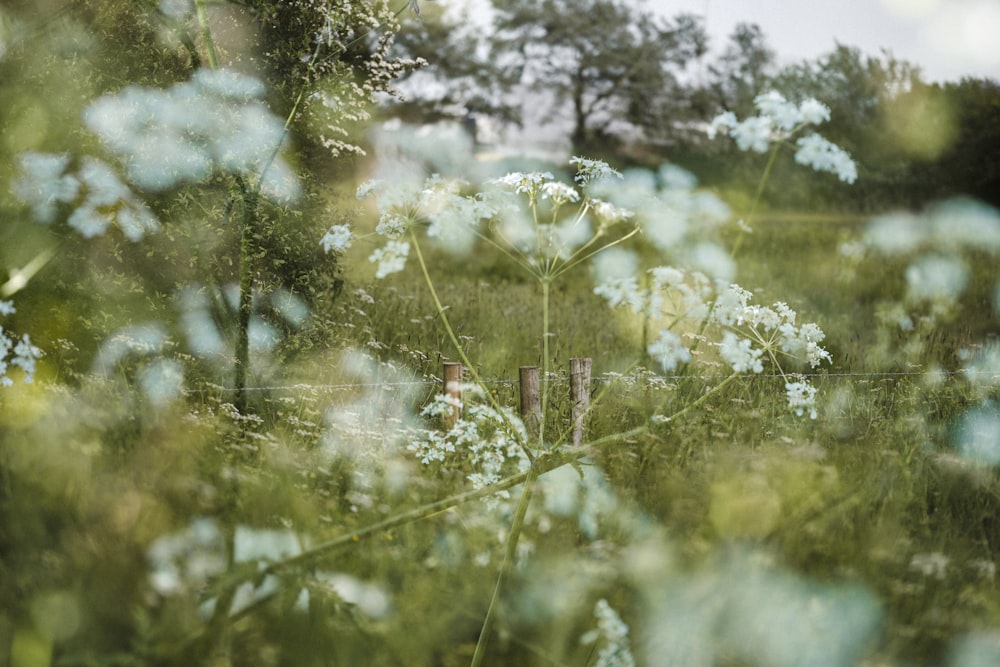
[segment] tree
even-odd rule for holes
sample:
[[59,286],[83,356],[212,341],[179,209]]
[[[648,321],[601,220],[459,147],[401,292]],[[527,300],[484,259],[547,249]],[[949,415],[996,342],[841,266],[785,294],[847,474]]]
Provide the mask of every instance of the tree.
[[501,2],[494,0],[496,24],[492,58],[506,79],[519,81],[526,89],[547,94],[552,100],[552,117],[562,110],[568,111],[571,141],[575,150],[592,150],[602,145],[619,143],[630,134],[638,132],[648,139],[661,135],[681,87],[677,74],[704,50],[705,36],[699,21],[682,16],[674,24],[653,14],[634,8],[621,0],[558,0]]
[[709,66],[710,79],[707,83],[712,101],[718,106],[712,111],[729,110],[741,116],[753,114],[753,98],[765,92],[773,74],[775,63],[775,52],[771,49],[761,28],[757,24],[739,23],[729,37],[727,46],[715,64]]

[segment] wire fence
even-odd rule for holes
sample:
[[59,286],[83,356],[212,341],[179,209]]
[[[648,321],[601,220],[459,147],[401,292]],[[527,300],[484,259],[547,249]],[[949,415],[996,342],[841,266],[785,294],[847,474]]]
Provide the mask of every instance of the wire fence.
[[[939,379],[943,377],[972,376],[992,377],[1000,380],[1000,369],[991,370],[963,369],[959,370],[855,372],[789,373],[748,373],[735,376],[744,380],[789,378],[814,380],[863,379],[884,379],[925,377],[931,379]],[[323,384],[300,383],[267,385],[244,388],[248,392],[294,392],[298,391],[329,392],[366,389],[414,387],[441,387],[445,381],[441,378],[429,378],[418,380],[332,383]],[[684,380],[721,381],[730,378],[732,374],[702,375],[660,375],[647,373],[637,374],[606,373],[591,377],[591,383],[621,383],[631,386],[640,384],[652,389]],[[547,384],[562,384],[570,382],[569,374],[550,373],[548,377],[540,379]],[[480,381],[486,385],[518,386],[519,379],[491,378]],[[209,389],[189,389],[187,393],[236,392],[237,388],[216,386]]]

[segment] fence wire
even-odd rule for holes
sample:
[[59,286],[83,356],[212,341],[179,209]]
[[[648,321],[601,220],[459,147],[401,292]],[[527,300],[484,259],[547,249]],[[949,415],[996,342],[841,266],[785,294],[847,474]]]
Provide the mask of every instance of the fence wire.
[[[836,379],[884,379],[922,377],[935,378],[960,376],[989,376],[1000,380],[1000,369],[988,370],[962,369],[964,370],[912,371],[796,373],[762,373],[756,374],[750,373],[738,375],[738,379],[808,379],[813,380]],[[443,379],[434,378],[424,380],[317,384],[301,383],[282,385],[269,385],[243,388],[245,392],[310,391],[346,391],[350,390],[422,386],[426,387],[443,386]],[[654,389],[659,385],[685,380],[719,381],[727,379],[732,375],[688,375],[622,374],[609,372],[591,377],[591,383],[612,383],[619,382],[631,386],[641,384]],[[515,386],[520,383],[518,379],[495,378],[482,380],[482,384]],[[550,373],[548,377],[540,379],[543,383],[550,384],[568,383],[571,376]],[[191,394],[215,392],[236,392],[236,387],[213,387],[209,389],[188,389],[186,393]]]

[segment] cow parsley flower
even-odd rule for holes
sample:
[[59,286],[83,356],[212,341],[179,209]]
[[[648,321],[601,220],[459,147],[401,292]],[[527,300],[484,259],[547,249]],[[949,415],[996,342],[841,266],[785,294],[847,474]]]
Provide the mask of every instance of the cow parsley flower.
[[553,180],[555,176],[550,172],[512,172],[489,182],[511,190],[519,194],[526,194],[533,199],[537,197],[544,183]]
[[841,148],[817,134],[813,133],[799,138],[795,143],[799,148],[795,155],[795,162],[809,166],[818,171],[824,171],[837,175],[841,181],[851,184],[857,180],[857,167],[848,153]]
[[[31,383],[34,377],[36,360],[42,357],[43,353],[39,348],[32,344],[28,334],[24,334],[18,339],[14,338],[0,325],[0,386],[11,386],[14,382],[7,374],[8,367],[12,365],[21,369],[24,373],[24,383]],[[0,300],[0,315],[9,315],[15,313],[16,309],[11,301]]]
[[688,363],[691,359],[691,353],[682,343],[680,337],[672,331],[664,329],[660,333],[659,338],[648,347],[648,352],[651,358],[657,362],[665,371],[675,371],[680,364]]
[[403,271],[410,249],[410,244],[406,242],[391,240],[382,248],[376,249],[369,257],[369,262],[377,263],[376,276],[377,279],[381,279],[392,273]]
[[802,113],[796,105],[786,100],[784,96],[774,90],[755,97],[754,103],[761,114],[771,119],[775,126],[785,131],[790,131],[802,121]]
[[795,382],[787,382],[785,386],[789,408],[793,410],[797,416],[802,416],[807,409],[811,419],[817,419],[817,412],[815,404],[817,389],[804,381],[797,381]]
[[764,153],[768,150],[772,137],[772,120],[767,117],[750,117],[739,123],[731,129],[730,133],[741,151],[752,150],[759,153]]
[[611,167],[605,162],[598,160],[589,159],[577,156],[573,156],[568,163],[577,167],[577,173],[574,180],[581,186],[585,186],[602,180],[614,178],[621,180],[623,177],[621,173]]
[[78,196],[80,184],[76,177],[66,173],[70,162],[69,156],[64,154],[51,154],[32,152],[27,152],[20,155],[18,159],[21,175],[14,183],[13,192],[22,201],[30,206],[34,217],[40,223],[49,224],[55,221],[58,204],[74,202]]
[[597,620],[597,629],[589,632],[581,637],[581,643],[590,644],[600,640],[603,645],[598,653],[595,667],[635,667],[635,661],[631,651],[629,639],[629,627],[605,599],[600,599],[595,606],[594,614]]
[[332,225],[320,241],[326,253],[334,252],[341,253],[351,247],[353,240],[353,234],[349,225]]
[[764,350],[753,348],[750,340],[739,336],[727,330],[723,335],[722,341],[718,344],[720,355],[732,368],[735,373],[744,373],[748,372],[759,373],[763,372],[763,365],[761,359]]
[[716,116],[711,122],[707,130],[708,139],[714,139],[718,134],[729,135],[730,131],[738,125],[738,120],[735,114],[730,111],[726,111]]
[[814,98],[808,98],[799,105],[799,111],[803,122],[809,124],[818,125],[830,119],[830,109],[825,105]]
[[550,199],[556,206],[568,203],[575,203],[579,201],[580,197],[579,193],[572,187],[563,183],[556,181],[553,181],[542,184],[541,195],[543,199]]

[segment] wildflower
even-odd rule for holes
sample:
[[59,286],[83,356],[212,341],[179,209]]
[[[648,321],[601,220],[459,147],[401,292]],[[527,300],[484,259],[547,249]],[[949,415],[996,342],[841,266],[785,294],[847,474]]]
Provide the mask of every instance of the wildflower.
[[959,419],[954,435],[955,445],[960,455],[974,464],[982,466],[991,466],[1000,464],[1000,415],[995,404],[988,403],[968,411]]
[[830,109],[825,105],[814,98],[808,98],[801,103],[799,107],[799,112],[804,123],[817,125],[830,119]]
[[573,156],[568,163],[577,166],[577,173],[574,178],[577,183],[583,186],[606,179],[613,178],[622,179],[623,177],[621,173],[611,167],[605,162],[598,160],[589,159],[577,156]]
[[829,352],[818,345],[825,337],[824,332],[815,323],[806,323],[799,327],[795,327],[793,323],[787,322],[779,326],[779,345],[782,350],[792,356],[806,361],[811,367],[815,368],[823,361],[831,361],[832,357]]
[[873,219],[869,222],[863,238],[865,244],[882,253],[891,255],[896,254],[905,254],[914,250],[926,239],[925,228],[922,221],[912,214],[904,212],[897,212],[884,215]]
[[376,233],[389,239],[397,239],[406,232],[408,225],[408,221],[405,217],[393,212],[388,212],[382,214],[376,227]]
[[618,223],[626,221],[633,216],[633,212],[623,209],[621,209],[607,202],[601,200],[593,199],[589,201],[590,208],[594,211],[595,215],[605,224],[610,226]]
[[631,277],[623,278],[610,278],[601,283],[594,288],[594,294],[606,299],[610,307],[614,308],[620,305],[628,305],[636,313],[641,313],[644,309],[647,300],[645,292],[639,289],[636,279]]
[[802,416],[807,409],[811,419],[817,419],[817,411],[815,406],[816,388],[803,381],[785,383],[786,392],[789,408],[793,410],[797,416]]
[[555,205],[561,205],[567,203],[574,203],[579,201],[580,195],[575,189],[563,183],[556,181],[547,182],[542,185],[541,193],[543,199],[551,199]]
[[840,180],[847,183],[854,183],[857,178],[857,167],[847,152],[817,134],[813,133],[799,138],[795,143],[799,148],[795,155],[795,162],[809,166],[818,171],[825,171],[837,175]]
[[353,238],[353,234],[348,225],[332,225],[320,241],[326,253],[334,252],[340,253],[345,251],[352,246]]
[[551,172],[511,172],[500,178],[494,179],[490,182],[499,186],[510,189],[519,194],[526,194],[533,199],[537,196],[543,184],[555,178]]
[[605,599],[600,599],[595,606],[594,613],[597,620],[597,629],[589,632],[581,637],[581,643],[586,644],[595,643],[599,638],[604,644],[597,655],[596,667],[634,667],[635,661],[632,655],[628,637],[630,628],[624,623],[619,615],[609,604]]
[[691,353],[681,342],[680,337],[672,331],[664,329],[660,333],[659,338],[648,347],[648,354],[666,371],[675,371],[680,364],[688,363],[691,359]]
[[372,195],[382,184],[376,179],[369,179],[357,187],[356,194],[356,199],[361,200],[365,199]]
[[77,198],[80,186],[79,181],[73,176],[65,173],[69,165],[70,159],[68,155],[27,152],[18,156],[22,175],[14,182],[13,191],[16,196],[31,207],[34,218],[40,223],[49,224],[55,221],[58,204],[73,202]]
[[763,350],[753,348],[750,339],[742,338],[727,330],[718,346],[723,360],[730,364],[735,373],[744,373],[749,371],[760,374],[763,370],[761,359]]
[[382,248],[376,249],[368,258],[370,262],[377,263],[376,278],[381,279],[392,273],[399,272],[403,270],[410,248],[410,243],[391,240]]
[[772,120],[767,117],[749,117],[732,128],[730,133],[741,151],[752,150],[759,153],[767,152],[771,140],[772,132]]
[[727,111],[720,114],[713,119],[708,127],[707,134],[709,139],[714,139],[717,134],[728,135],[730,131],[738,125],[738,119],[732,111]]
[[956,300],[961,294],[969,280],[969,268],[958,258],[936,255],[929,255],[920,258],[907,268],[905,274],[907,285],[907,299],[911,301],[932,301],[947,304]]
[[756,97],[754,103],[761,114],[770,118],[777,127],[788,132],[796,127],[802,120],[802,114],[799,108],[789,102],[779,93],[775,91],[771,91]]

